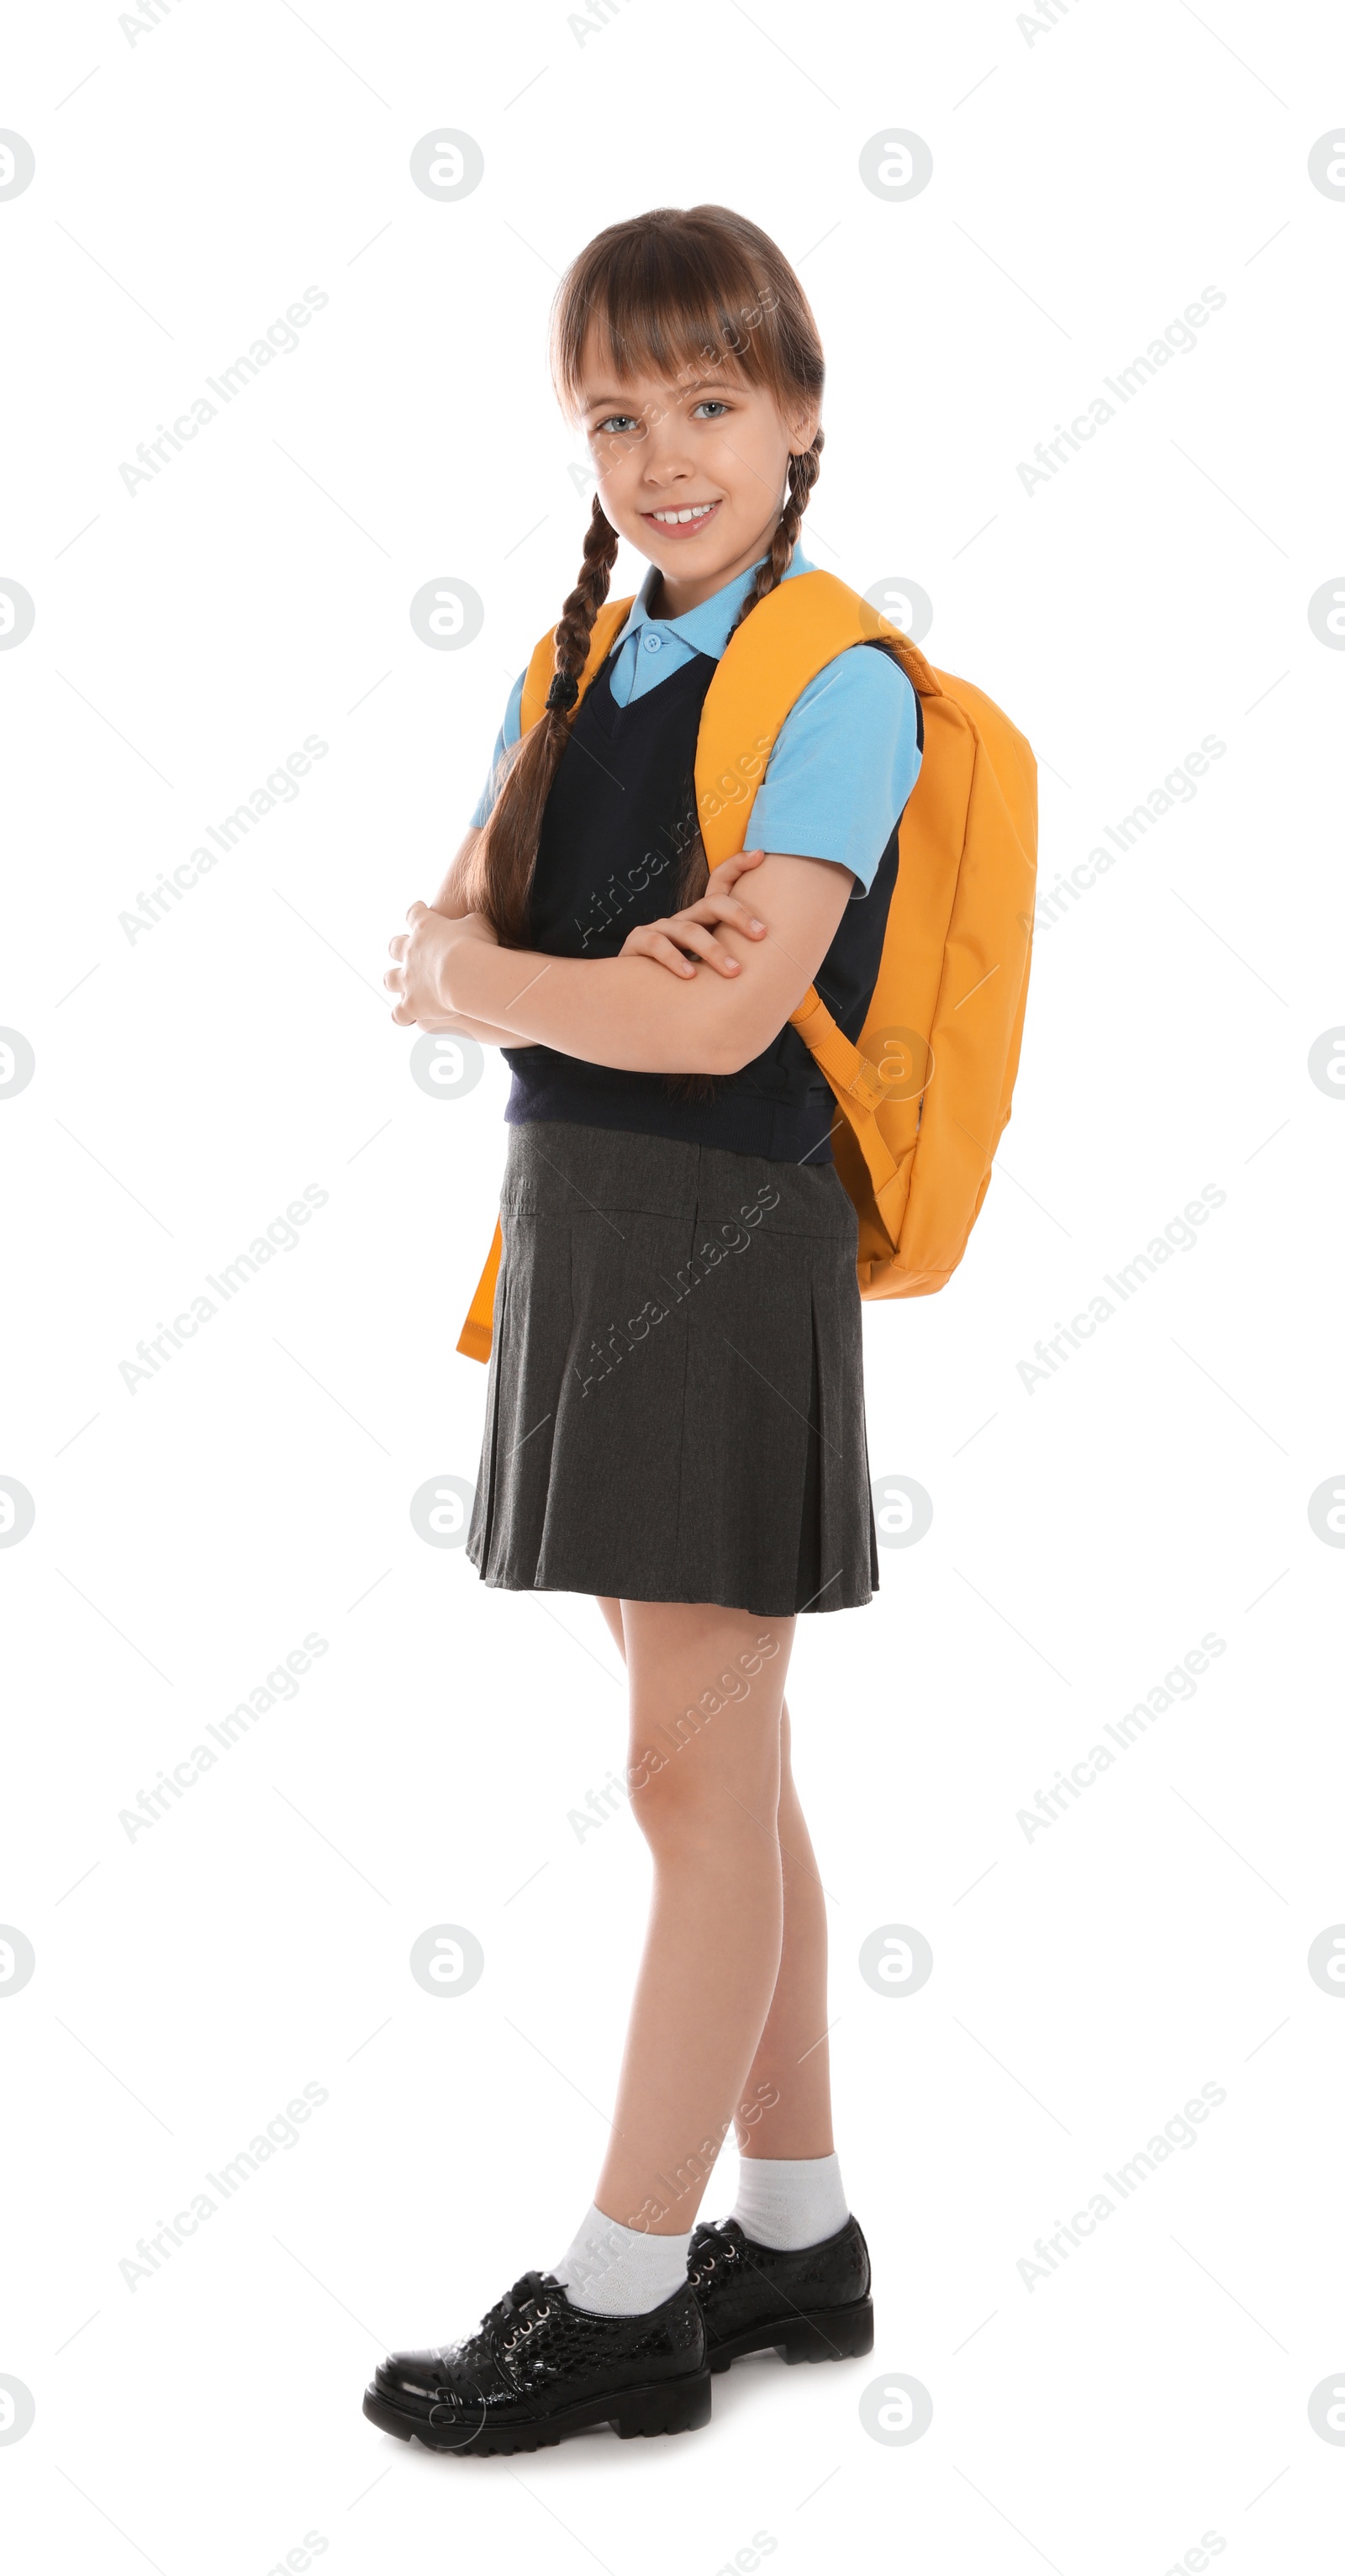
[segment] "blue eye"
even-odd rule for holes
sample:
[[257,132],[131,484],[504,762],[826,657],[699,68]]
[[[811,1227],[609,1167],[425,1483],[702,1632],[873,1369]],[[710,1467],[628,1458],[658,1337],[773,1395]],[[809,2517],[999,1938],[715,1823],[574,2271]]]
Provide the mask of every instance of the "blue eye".
[[640,424],[634,415],[622,414],[613,414],[595,424],[594,434],[630,435],[638,431]]
[[700,415],[708,416],[713,415],[717,417],[727,414],[728,404],[716,398],[706,398],[694,408],[693,417]]

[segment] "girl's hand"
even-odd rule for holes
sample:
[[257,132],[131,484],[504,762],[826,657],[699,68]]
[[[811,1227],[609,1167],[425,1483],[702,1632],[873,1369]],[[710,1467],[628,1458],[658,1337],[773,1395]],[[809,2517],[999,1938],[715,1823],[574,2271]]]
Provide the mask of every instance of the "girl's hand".
[[739,853],[713,870],[707,895],[676,914],[631,931],[619,954],[646,956],[683,978],[695,976],[695,956],[729,979],[741,972],[739,963],[716,938],[714,925],[731,927],[750,939],[766,937],[766,927],[731,890],[741,876],[762,862],[764,850]]
[[430,1026],[443,1021],[446,1005],[440,976],[450,951],[460,939],[498,944],[497,935],[486,917],[478,913],[451,920],[418,902],[408,910],[409,932],[396,936],[388,945],[394,964],[384,975],[385,988],[394,996],[393,1019],[397,1024]]

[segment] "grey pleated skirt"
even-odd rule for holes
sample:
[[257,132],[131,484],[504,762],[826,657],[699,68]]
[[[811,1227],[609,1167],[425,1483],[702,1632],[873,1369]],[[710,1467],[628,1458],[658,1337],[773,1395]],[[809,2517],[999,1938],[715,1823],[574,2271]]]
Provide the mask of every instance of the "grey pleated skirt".
[[566,1590],[635,1600],[713,1603],[772,1618],[866,1604],[879,1584],[865,1427],[855,1211],[833,1165],[802,1167],[669,1139],[552,1121],[511,1126],[501,1206],[502,1244],[481,1463],[466,1553],[486,1584],[513,1590]]

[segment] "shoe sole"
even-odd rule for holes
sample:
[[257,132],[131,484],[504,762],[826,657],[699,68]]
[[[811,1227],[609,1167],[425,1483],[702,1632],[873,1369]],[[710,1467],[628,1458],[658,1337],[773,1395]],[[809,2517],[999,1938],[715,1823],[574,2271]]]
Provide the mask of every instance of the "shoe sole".
[[704,2427],[711,2415],[711,2381],[709,2368],[690,2376],[625,2391],[560,2410],[531,2424],[484,2424],[464,2438],[398,2407],[372,2385],[365,2392],[362,2411],[374,2425],[400,2439],[418,2441],[425,2447],[462,2456],[485,2456],[529,2452],[554,2446],[570,2436],[609,2424],[621,2439],[680,2433]]
[[872,2352],[874,2341],[873,2301],[866,2299],[841,2308],[778,2317],[729,2337],[709,2351],[709,2369],[716,2374],[728,2369],[734,2360],[761,2351],[776,2350],[789,2365],[858,2357]]

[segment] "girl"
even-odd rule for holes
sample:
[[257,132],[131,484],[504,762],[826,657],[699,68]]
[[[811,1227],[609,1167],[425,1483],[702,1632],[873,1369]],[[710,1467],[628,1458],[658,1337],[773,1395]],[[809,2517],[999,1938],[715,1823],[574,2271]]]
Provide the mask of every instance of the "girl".
[[[831,1158],[834,1099],[788,1016],[814,980],[848,1035],[857,1037],[873,987],[897,862],[897,826],[919,769],[919,718],[912,686],[885,649],[846,649],[801,692],[776,739],[752,810],[754,852],[707,875],[690,785],[701,705],[732,635],[777,586],[811,571],[797,540],[822,453],[823,356],[807,299],[775,244],[743,217],[709,205],[613,225],[575,260],[556,298],[553,363],[560,398],[586,429],[598,483],[579,582],[563,606],[545,709],[524,729],[523,680],[510,695],[489,784],[436,902],[391,943],[394,1019],[499,1044],[513,1073],[486,1429],[467,1554],[490,1586],[593,1593],[629,1670],[631,1805],[654,1855],[654,1893],[607,2155],[588,2214],[550,2272],[526,2271],[467,2340],[430,2352],[394,2354],[377,2372],[364,2411],[386,2430],[455,2451],[524,2451],[605,2422],[624,2435],[688,2430],[708,2420],[711,2370],[770,2346],[794,2361],[864,2353],[873,2345],[868,2250],[843,2193],[829,2114],[824,1897],[790,1770],[785,1686],[796,1617],[868,1603],[878,1580],[864,1422],[856,1215]],[[590,636],[623,537],[651,566],[640,595],[578,707]],[[694,2226],[708,2172],[734,2121],[742,2163],[733,2216]]]

